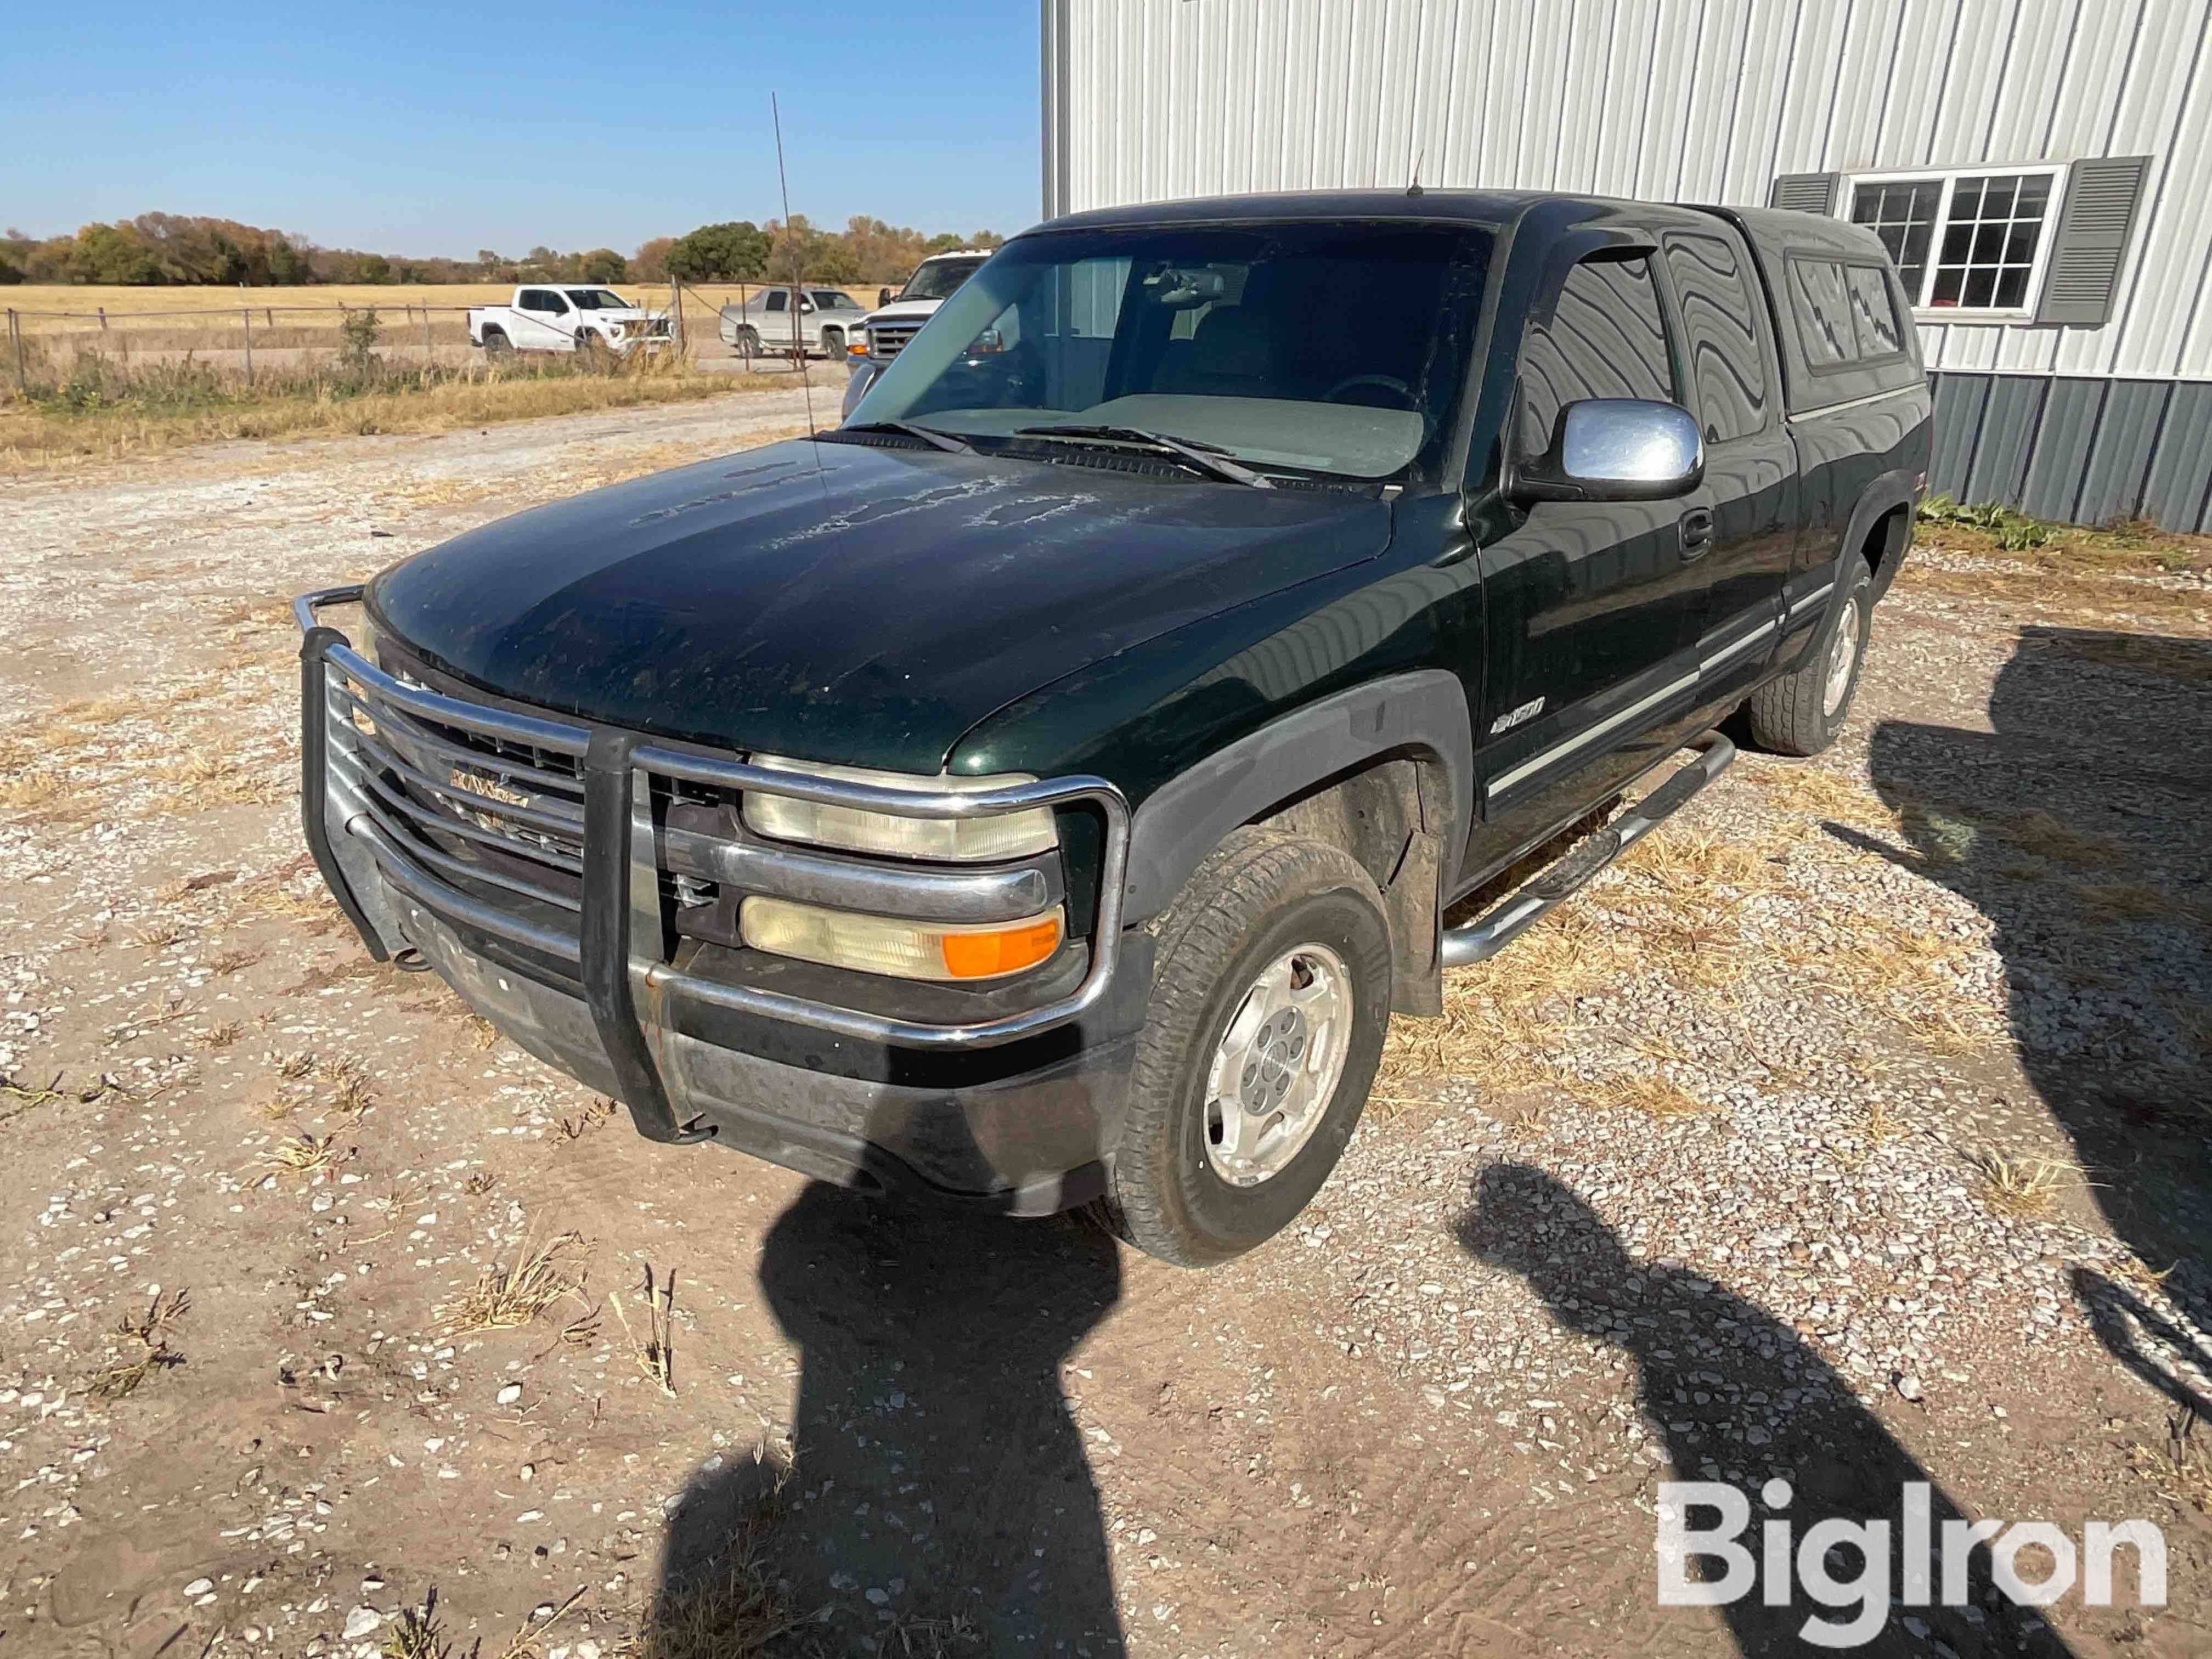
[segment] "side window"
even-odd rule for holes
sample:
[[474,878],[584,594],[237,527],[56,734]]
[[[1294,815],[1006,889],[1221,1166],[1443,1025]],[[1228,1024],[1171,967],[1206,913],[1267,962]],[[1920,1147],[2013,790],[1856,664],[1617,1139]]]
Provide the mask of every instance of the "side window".
[[1560,410],[1569,403],[1592,398],[1632,398],[1675,401],[1675,392],[1665,326],[1648,261],[1586,260],[1569,272],[1551,319],[1530,325],[1521,356],[1523,411],[1521,441],[1523,454],[1538,454],[1549,448]]
[[1761,303],[1748,289],[1734,248],[1721,237],[1680,234],[1668,237],[1665,253],[1681,315],[1690,380],[1708,442],[1722,442],[1759,432],[1766,424],[1770,395],[1768,373],[1759,336],[1757,308]]
[[771,313],[785,313],[787,308],[787,295],[786,290],[775,289],[767,294],[765,309]]
[[551,314],[557,315],[564,314],[571,308],[567,301],[557,291],[545,290],[541,293],[541,309]]
[[1859,354],[1847,295],[1844,266],[1839,262],[1793,257],[1790,261],[1790,301],[1808,365],[1816,368],[1852,362]]
[[1902,330],[1889,284],[1879,267],[1853,264],[1844,268],[1858,356],[1869,359],[1882,357],[1902,349]]
[[524,289],[519,296],[516,308],[534,313],[541,312],[546,309],[543,290]]

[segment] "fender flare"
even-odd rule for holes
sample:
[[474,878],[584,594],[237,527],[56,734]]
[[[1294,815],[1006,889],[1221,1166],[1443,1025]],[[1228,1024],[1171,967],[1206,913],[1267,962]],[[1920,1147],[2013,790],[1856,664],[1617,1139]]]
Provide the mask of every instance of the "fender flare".
[[1124,922],[1131,926],[1148,921],[1167,907],[1205,858],[1228,834],[1297,794],[1370,760],[1402,750],[1432,757],[1447,778],[1449,821],[1440,828],[1444,881],[1448,886],[1472,825],[1474,750],[1466,692],[1457,675],[1435,668],[1395,675],[1329,696],[1285,714],[1200,761],[1152,793],[1133,815]]
[[[1826,567],[1832,572],[1832,586],[1820,613],[1817,626],[1803,635],[1808,648],[1817,649],[1831,637],[1850,590],[1843,579],[1846,559],[1860,552],[1877,520],[1902,506],[1910,518],[1917,510],[1913,475],[1907,471],[1896,470],[1880,475],[1861,493]],[[1874,599],[1879,601],[1895,574],[1898,562],[1893,560],[1885,573],[1877,574]],[[1802,653],[1796,665],[1802,666]]]

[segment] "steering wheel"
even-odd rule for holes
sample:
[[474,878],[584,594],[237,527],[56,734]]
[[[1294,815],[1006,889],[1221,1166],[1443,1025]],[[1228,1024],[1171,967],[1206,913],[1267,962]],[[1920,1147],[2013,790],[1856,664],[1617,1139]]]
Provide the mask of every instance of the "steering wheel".
[[1325,395],[1324,401],[1335,402],[1342,393],[1364,386],[1379,386],[1403,398],[1408,409],[1418,410],[1419,403],[1410,386],[1397,378],[1381,374],[1369,374],[1346,378],[1330,388]]

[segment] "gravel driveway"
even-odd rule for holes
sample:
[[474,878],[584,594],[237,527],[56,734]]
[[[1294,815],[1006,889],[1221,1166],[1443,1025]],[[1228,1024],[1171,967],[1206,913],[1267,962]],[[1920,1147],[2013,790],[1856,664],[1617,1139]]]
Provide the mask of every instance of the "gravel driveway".
[[1660,1481],[1790,1482],[1791,1525],[1897,1515],[1904,1483],[1927,1480],[1934,1519],[2151,1520],[2165,1532],[2169,1606],[2139,1609],[2126,1551],[2118,1607],[2013,1607],[1975,1558],[1967,1607],[1894,1609],[1869,1652],[2198,1654],[2212,1651],[2212,615],[2207,545],[2125,536],[2022,554],[1937,530],[1884,606],[1848,739],[1815,763],[1747,757],[1618,869],[1492,964],[1454,975],[1444,1021],[1398,1023],[1378,1096],[1344,1164],[1293,1233],[1202,1276],[1131,1255],[1076,1220],[1020,1224],[880,1207],[726,1154],[652,1147],[602,1102],[500,1041],[435,981],[371,965],[319,894],[297,838],[291,592],[343,580],[530,502],[800,430],[799,399],[781,392],[446,436],[209,449],[142,466],[1,485],[0,1008],[0,1652],[434,1655],[441,1639],[502,1659],[744,1655],[781,1619],[778,1653],[1411,1654],[1791,1651],[1813,1605],[1656,1606]]

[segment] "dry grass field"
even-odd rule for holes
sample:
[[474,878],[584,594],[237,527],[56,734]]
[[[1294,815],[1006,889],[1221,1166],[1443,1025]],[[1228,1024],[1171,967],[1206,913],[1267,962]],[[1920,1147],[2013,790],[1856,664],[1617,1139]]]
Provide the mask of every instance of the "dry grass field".
[[[340,285],[258,288],[82,286],[65,284],[26,284],[0,290],[0,307],[16,310],[26,333],[80,331],[88,319],[95,331],[103,311],[112,331],[120,319],[159,319],[166,325],[191,325],[181,313],[250,313],[256,328],[294,325],[302,319],[284,315],[297,307],[323,313],[372,307],[402,321],[428,307],[434,316],[471,306],[505,303],[514,287],[501,283],[433,285]],[[715,283],[687,288],[687,314],[698,315],[738,300],[740,285]],[[643,307],[660,307],[667,304],[668,284],[632,281],[607,285]],[[851,285],[843,289],[864,307],[874,305],[880,285]]]
[[[746,374],[719,337],[716,309],[747,291],[732,284],[684,290],[683,316],[687,349],[608,366],[580,363],[563,354],[529,354],[508,364],[489,364],[468,340],[463,307],[509,298],[509,285],[471,284],[428,287],[341,286],[242,290],[29,285],[0,295],[18,316],[15,349],[0,339],[0,472],[37,472],[213,441],[441,432],[498,421],[685,402],[733,392],[777,389],[789,375]],[[370,311],[377,319],[374,339],[349,356],[342,328]],[[668,304],[665,285],[615,284],[623,295],[649,307]],[[842,392],[842,370],[824,365],[823,374]]]

